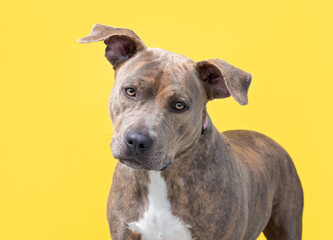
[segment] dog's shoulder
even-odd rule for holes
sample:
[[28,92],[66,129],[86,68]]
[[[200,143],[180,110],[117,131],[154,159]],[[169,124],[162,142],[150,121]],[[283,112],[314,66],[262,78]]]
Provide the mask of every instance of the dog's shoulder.
[[271,138],[261,133],[255,131],[245,130],[231,130],[223,132],[221,134],[226,137],[232,146],[236,148],[240,147],[243,148],[250,148],[256,151],[262,152],[266,152],[267,150],[272,151],[276,151],[280,152],[281,150],[284,151],[282,147],[275,141]]
[[221,133],[229,142],[237,158],[247,165],[256,162],[264,162],[271,166],[279,165],[281,161],[282,161],[290,165],[292,161],[289,155],[283,147],[269,137],[263,134],[254,131],[244,130],[232,130]]

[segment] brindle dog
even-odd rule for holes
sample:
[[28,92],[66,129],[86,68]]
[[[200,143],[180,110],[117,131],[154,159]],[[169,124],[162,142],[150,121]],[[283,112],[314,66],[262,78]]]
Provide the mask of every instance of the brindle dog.
[[115,170],[107,208],[107,214],[112,240],[136,239],[149,240],[161,239],[166,240],[215,240],[219,239],[246,240],[256,239],[263,231],[268,240],[301,240],[302,228],[303,194],[301,184],[293,163],[287,152],[279,145],[268,137],[256,132],[240,130],[219,133],[211,121],[206,110],[207,102],[216,98],[225,98],[231,96],[242,105],[248,104],[247,93],[251,80],[251,75],[219,59],[213,59],[197,62],[181,55],[154,48],[147,48],[138,36],[131,30],[96,24],[90,35],[79,40],[82,43],[94,42],[103,40],[107,46],[105,56],[114,67],[116,80],[110,97],[109,110],[114,129],[114,134],[111,144],[112,155],[119,160]]

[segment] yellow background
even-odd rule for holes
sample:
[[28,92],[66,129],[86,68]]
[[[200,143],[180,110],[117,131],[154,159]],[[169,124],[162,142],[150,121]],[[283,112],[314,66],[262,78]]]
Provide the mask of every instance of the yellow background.
[[232,99],[219,100],[209,103],[209,111],[214,123],[221,131],[238,128],[256,130],[271,137],[284,146],[293,158],[305,191],[304,231],[303,240],[332,239],[331,228],[333,218],[332,169],[333,165],[332,138],[333,36],[332,1],[261,0],[244,1],[184,1],[176,0],[164,1],[83,1],[1,0],[0,5],[0,205],[0,240],[28,239],[35,240],[83,240],[110,239],[106,217],[106,201],[116,161],[112,158],[109,147],[112,131],[112,127],[108,115],[108,97],[114,81],[112,68],[104,57],[104,43],[82,45],[76,42],[78,38],[88,35],[94,23],[99,23],[133,29],[148,46],[161,48],[185,55],[198,61],[210,58],[221,58],[236,66],[252,73],[253,80],[249,93],[249,105],[243,108]]

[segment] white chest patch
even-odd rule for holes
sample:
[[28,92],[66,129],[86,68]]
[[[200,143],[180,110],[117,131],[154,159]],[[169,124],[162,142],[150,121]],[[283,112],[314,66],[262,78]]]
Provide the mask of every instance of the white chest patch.
[[131,230],[140,233],[142,240],[192,240],[191,234],[188,228],[178,217],[174,216],[171,212],[170,203],[167,197],[167,189],[166,184],[159,172],[154,171],[150,171],[149,174],[150,179],[150,183],[148,195],[149,205],[147,210],[144,215],[139,221],[130,223],[128,225]]

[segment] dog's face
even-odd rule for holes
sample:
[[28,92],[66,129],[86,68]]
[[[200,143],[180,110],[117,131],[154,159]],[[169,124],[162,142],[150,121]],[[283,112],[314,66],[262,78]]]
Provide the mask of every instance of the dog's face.
[[110,98],[109,108],[114,130],[114,134],[111,145],[113,156],[131,167],[158,170],[165,169],[173,160],[176,154],[188,148],[201,134],[205,105],[207,101],[206,94],[195,68],[195,62],[185,57],[158,49],[145,49],[134,56],[123,64],[116,72],[116,80]]
[[90,42],[103,40],[107,46],[106,51],[106,57],[113,66],[116,71],[115,75],[116,81],[111,93],[109,104],[109,110],[114,129],[114,134],[111,144],[112,155],[123,163],[135,169],[158,170],[164,170],[172,163],[176,156],[184,152],[199,139],[206,116],[206,102],[215,98],[224,98],[231,95],[241,104],[247,104],[247,92],[251,79],[251,75],[218,59],[204,61],[197,63],[183,56],[159,49],[146,48],[140,38],[133,31],[126,29],[117,29],[112,27],[96,24],[88,37],[80,39],[81,42]]

